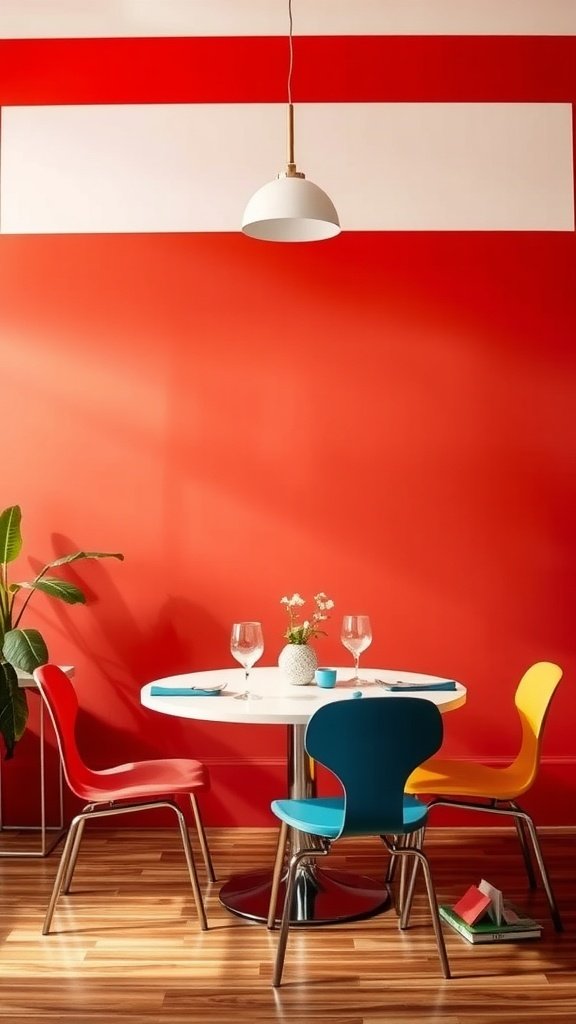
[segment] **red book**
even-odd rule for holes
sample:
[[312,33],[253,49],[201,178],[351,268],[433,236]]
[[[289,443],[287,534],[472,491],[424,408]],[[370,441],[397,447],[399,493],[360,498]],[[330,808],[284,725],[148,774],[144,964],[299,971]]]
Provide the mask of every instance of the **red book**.
[[467,924],[474,925],[486,912],[491,903],[490,897],[481,892],[478,887],[473,885],[468,889],[464,895],[453,907],[454,912],[460,916]]

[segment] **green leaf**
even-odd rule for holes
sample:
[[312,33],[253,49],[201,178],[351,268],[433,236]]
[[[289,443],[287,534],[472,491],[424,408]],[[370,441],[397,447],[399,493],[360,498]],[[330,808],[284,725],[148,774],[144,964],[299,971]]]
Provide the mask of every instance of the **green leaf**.
[[86,604],[86,598],[83,592],[76,585],[64,580],[52,577],[46,577],[30,582],[25,582],[17,584],[12,584],[9,589],[12,593],[22,589],[42,591],[48,595],[62,600],[69,604],[81,603]]
[[124,555],[120,553],[114,553],[92,552],[79,551],[72,554],[65,556],[59,558],[46,564],[43,569],[41,575],[49,569],[73,562],[80,559],[88,559],[115,558],[120,560],[124,560]]
[[3,737],[6,750],[6,759],[12,758],[15,744],[22,736],[26,727],[28,716],[28,708],[25,689],[19,687],[16,672],[12,665],[5,662],[0,662],[0,733]]
[[20,553],[22,546],[22,540],[20,528],[21,520],[21,507],[17,505],[6,508],[0,515],[0,562],[5,564],[16,559]]
[[[31,673],[36,668],[48,662],[48,650],[42,635],[35,629],[12,629],[5,634],[2,654],[8,663],[14,667]],[[0,710],[2,706],[0,702]]]

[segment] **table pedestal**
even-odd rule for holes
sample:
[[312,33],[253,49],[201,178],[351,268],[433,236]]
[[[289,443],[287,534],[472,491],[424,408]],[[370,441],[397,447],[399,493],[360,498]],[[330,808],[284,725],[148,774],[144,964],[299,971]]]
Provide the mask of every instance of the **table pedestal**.
[[[297,875],[290,923],[297,925],[317,925],[366,918],[380,913],[389,904],[389,892],[385,883],[365,876],[329,870],[312,860],[305,860],[300,863]],[[239,916],[261,921],[267,920],[272,878],[272,868],[268,871],[261,871],[233,877],[223,886],[219,894],[220,902],[228,909]],[[304,738],[306,726],[291,724],[288,728],[288,792],[292,799],[305,799],[316,796],[315,764],[305,751]],[[304,847],[308,849],[318,844],[316,838],[290,829],[287,850],[290,855]],[[280,887],[277,908],[277,920],[281,915],[285,893],[284,880]]]
[[[390,899],[386,885],[368,877],[323,869],[308,865],[301,867],[296,880],[291,919],[293,925],[320,925],[370,917],[385,909]],[[220,901],[228,909],[239,916],[265,922],[267,918],[272,879],[272,871],[234,876],[220,891]],[[285,890],[283,881],[280,887],[277,908],[277,920],[279,922],[284,900]]]

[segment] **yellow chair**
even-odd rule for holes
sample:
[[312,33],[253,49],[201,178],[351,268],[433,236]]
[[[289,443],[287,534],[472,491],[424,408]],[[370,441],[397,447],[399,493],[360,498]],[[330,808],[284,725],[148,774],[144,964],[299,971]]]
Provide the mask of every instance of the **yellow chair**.
[[519,752],[513,762],[505,768],[496,768],[478,764],[431,758],[411,774],[406,785],[406,792],[413,795],[434,794],[431,805],[441,805],[513,816],[525,863],[530,885],[534,889],[536,881],[525,830],[529,834],[542,879],[555,929],[562,932],[563,926],[555,900],[533,820],[515,801],[533,785],[539,766],[543,730],[552,698],[562,677],[562,670],[554,663],[540,662],[531,666],[523,676],[516,690],[515,701],[522,728],[522,738]]

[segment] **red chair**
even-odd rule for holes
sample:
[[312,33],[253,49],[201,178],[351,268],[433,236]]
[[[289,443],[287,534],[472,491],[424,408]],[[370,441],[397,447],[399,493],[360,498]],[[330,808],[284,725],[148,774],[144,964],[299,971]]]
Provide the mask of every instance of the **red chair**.
[[208,786],[208,777],[206,767],[197,760],[169,758],[136,762],[96,771],[87,767],[80,754],[75,740],[75,727],[78,711],[78,700],[70,679],[56,665],[44,665],[34,671],[34,678],[47,708],[55,730],[65,778],[72,792],[87,802],[86,808],[71,821],[43,927],[42,935],[48,934],[59,894],[69,892],[86,820],[160,807],[170,808],[177,816],[200,925],[204,931],[208,927],[192,849],[183,813],[176,803],[166,798],[166,794],[189,794],[209,881],[214,881],[215,877],[195,792]]

